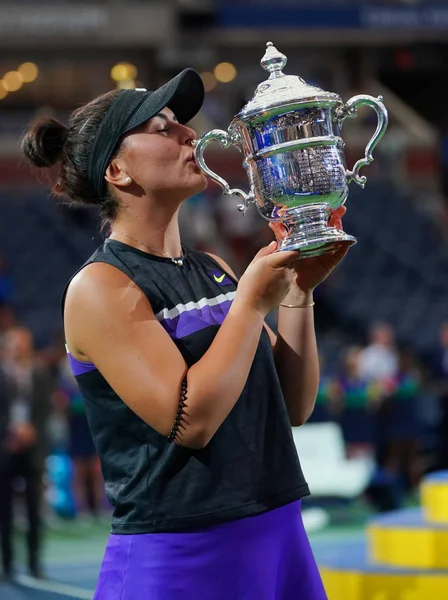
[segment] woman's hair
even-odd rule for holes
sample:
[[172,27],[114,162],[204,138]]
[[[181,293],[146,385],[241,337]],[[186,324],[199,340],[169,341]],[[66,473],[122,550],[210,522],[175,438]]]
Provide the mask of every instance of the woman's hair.
[[52,191],[56,196],[86,205],[100,205],[103,219],[110,221],[116,216],[119,204],[117,198],[108,191],[106,197],[100,197],[87,176],[90,152],[100,124],[107,110],[119,94],[121,90],[114,90],[99,97],[73,112],[69,119],[68,127],[51,117],[39,117],[31,125],[21,142],[21,147],[24,154],[31,163],[37,167],[51,167],[59,162],[59,174],[57,183],[53,187]]

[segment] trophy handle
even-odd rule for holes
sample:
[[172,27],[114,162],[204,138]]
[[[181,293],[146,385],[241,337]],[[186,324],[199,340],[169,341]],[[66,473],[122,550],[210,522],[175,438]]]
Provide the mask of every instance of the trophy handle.
[[239,189],[231,189],[227,181],[211,170],[207,165],[204,158],[204,152],[206,148],[210,143],[217,142],[224,148],[228,148],[233,145],[239,147],[239,140],[236,133],[230,133],[223,130],[215,129],[204,134],[200,139],[195,141],[193,145],[195,150],[195,160],[200,169],[214,182],[221,186],[225,195],[233,196],[234,195],[242,199],[242,203],[236,207],[244,214],[248,208],[250,204],[255,202],[252,192],[246,193]]
[[378,118],[378,122],[376,130],[366,147],[364,158],[358,160],[351,171],[346,169],[347,183],[354,181],[364,189],[367,177],[359,175],[359,170],[363,167],[368,165],[374,160],[372,154],[373,150],[384,134],[388,124],[388,112],[382,101],[383,97],[378,95],[378,99],[368,95],[357,95],[348,100],[346,104],[336,112],[336,118],[341,126],[345,118],[355,118],[359,107],[365,105],[374,109]]

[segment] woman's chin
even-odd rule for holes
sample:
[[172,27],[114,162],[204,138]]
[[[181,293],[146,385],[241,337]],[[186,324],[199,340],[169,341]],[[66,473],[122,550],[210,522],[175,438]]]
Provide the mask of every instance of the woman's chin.
[[192,175],[191,182],[191,187],[192,191],[191,194],[195,194],[199,193],[203,191],[207,188],[208,184],[208,180],[204,173],[200,171]]

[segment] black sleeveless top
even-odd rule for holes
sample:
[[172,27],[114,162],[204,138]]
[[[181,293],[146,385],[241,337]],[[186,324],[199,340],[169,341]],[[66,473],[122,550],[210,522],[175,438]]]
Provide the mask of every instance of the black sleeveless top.
[[[112,524],[112,533],[178,532],[258,514],[296,500],[310,493],[300,466],[267,332],[263,329],[256,354],[244,390],[233,409],[205,448],[195,450],[168,443],[165,437],[154,430],[127,407],[92,363],[81,363],[69,355],[85,404],[87,418],[100,460],[108,498],[114,509]],[[211,344],[232,303],[238,283],[207,254],[186,249],[183,266],[179,267],[168,259],[151,255],[115,240],[107,240],[81,268],[93,262],[106,262],[124,272],[146,295],[158,320],[172,338],[189,367],[200,360]]]

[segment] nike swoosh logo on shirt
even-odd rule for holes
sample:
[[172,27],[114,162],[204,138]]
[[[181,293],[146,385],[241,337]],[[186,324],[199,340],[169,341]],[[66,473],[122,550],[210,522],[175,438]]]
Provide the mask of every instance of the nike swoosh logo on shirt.
[[225,274],[223,274],[219,277],[218,277],[215,275],[213,275],[216,282],[220,283],[224,280]]

